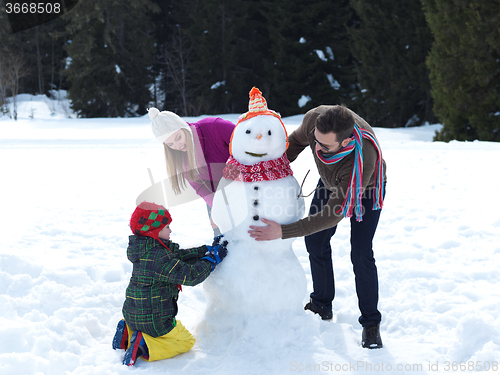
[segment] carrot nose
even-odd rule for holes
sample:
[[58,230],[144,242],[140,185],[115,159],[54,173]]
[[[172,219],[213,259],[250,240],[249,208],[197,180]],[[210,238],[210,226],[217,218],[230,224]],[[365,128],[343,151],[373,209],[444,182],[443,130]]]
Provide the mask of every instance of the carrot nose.
[[263,137],[261,136],[263,135],[259,134],[255,137],[259,140]]

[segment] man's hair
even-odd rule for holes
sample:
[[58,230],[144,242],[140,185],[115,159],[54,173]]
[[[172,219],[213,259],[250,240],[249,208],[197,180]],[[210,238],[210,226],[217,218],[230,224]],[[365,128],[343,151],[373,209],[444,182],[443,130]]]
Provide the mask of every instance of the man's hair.
[[352,136],[355,122],[353,115],[344,105],[336,105],[322,113],[317,117],[316,124],[316,129],[320,132],[324,134],[332,132],[336,134],[338,143],[343,141],[343,140]]

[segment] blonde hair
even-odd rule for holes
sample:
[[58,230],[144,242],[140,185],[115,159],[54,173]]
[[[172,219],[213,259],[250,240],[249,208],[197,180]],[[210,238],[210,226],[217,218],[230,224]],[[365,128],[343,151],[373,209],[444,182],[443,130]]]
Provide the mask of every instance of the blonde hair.
[[[180,151],[171,149],[170,147],[164,144],[167,172],[170,178],[173,190],[176,195],[180,194],[186,187],[186,179],[192,182],[194,182],[200,179],[197,166],[196,164],[195,153],[193,138],[190,132],[186,129],[179,129],[184,132],[186,139],[186,144],[187,152]],[[184,170],[185,163],[186,157],[188,170]]]

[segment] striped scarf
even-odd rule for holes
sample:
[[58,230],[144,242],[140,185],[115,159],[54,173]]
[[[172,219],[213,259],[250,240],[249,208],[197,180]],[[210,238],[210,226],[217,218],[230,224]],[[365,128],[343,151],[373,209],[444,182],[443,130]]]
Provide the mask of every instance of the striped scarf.
[[383,161],[381,149],[375,135],[361,128],[354,124],[353,139],[344,147],[334,154],[330,155],[324,155],[318,149],[317,154],[318,158],[325,164],[334,164],[338,162],[353,151],[355,151],[353,168],[349,185],[345,199],[341,207],[336,213],[341,213],[346,217],[352,217],[354,211],[357,221],[362,221],[362,207],[361,203],[362,193],[363,167],[363,155],[362,151],[363,143],[363,138],[370,140],[373,144],[378,154],[375,169],[375,186],[373,192],[374,203],[372,210],[382,209],[383,204],[384,186]]

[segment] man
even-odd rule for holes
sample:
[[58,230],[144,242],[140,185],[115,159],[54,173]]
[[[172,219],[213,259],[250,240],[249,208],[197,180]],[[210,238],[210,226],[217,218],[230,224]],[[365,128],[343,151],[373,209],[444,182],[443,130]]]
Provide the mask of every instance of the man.
[[310,296],[310,301],[304,308],[320,315],[323,320],[332,319],[332,303],[335,293],[330,240],[336,230],[337,225],[344,216],[350,218],[351,226],[351,259],[355,276],[356,290],[361,314],[359,321],[363,327],[362,346],[371,349],[383,347],[379,329],[381,315],[377,308],[378,300],[378,277],[372,247],[372,242],[378,223],[385,193],[385,166],[380,147],[372,129],[366,121],[345,106],[329,106],[323,105],[307,112],[302,123],[289,137],[290,146],[287,151],[288,158],[292,163],[306,147],[310,146],[320,175],[320,179],[307,217],[291,224],[281,225],[273,221],[262,219],[268,225],[264,227],[251,226],[250,235],[259,241],[304,236],[310,261],[314,289]]

